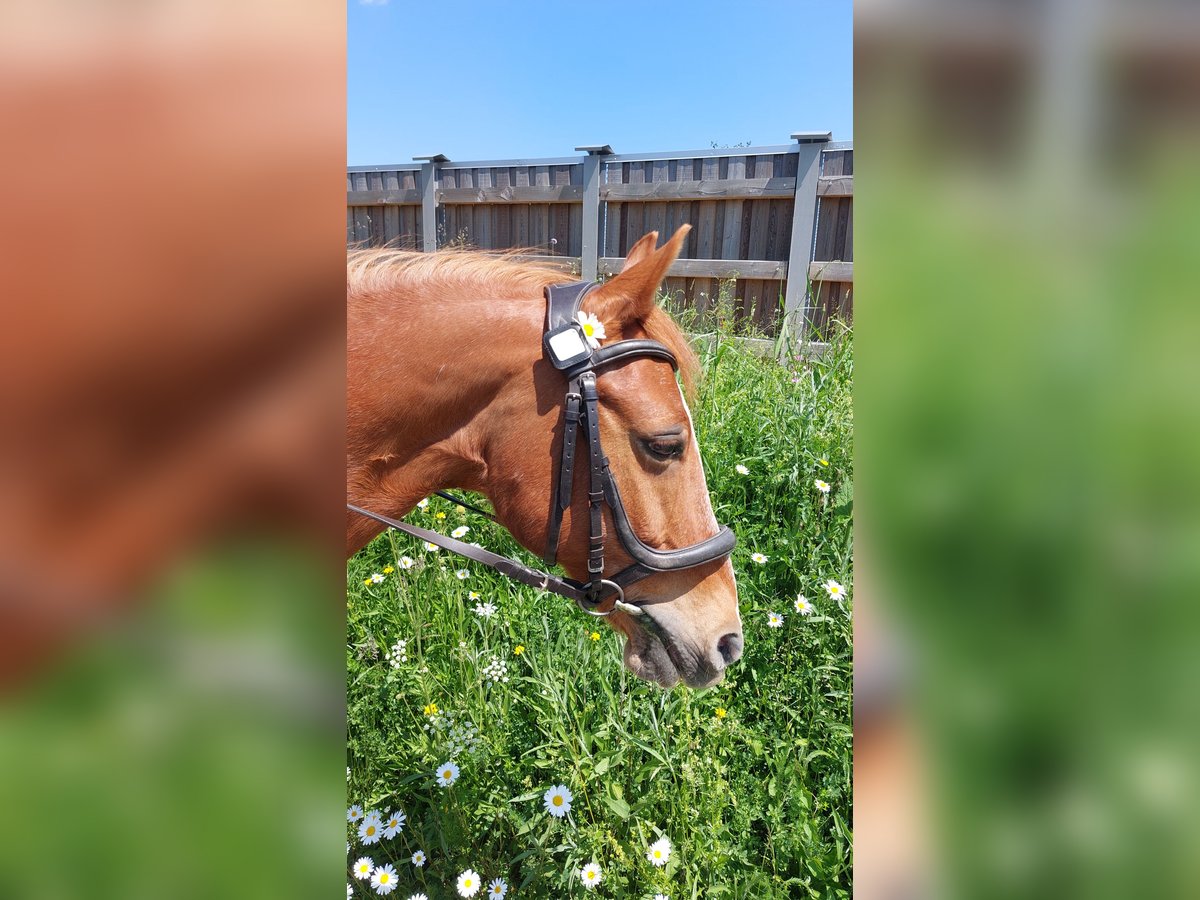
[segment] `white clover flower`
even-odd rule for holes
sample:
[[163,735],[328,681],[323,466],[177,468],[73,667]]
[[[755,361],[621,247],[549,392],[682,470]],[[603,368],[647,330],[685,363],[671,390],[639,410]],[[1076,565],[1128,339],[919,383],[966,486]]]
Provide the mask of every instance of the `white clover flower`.
[[430,502],[428,496],[417,503],[418,508],[423,509],[427,508]]
[[474,870],[469,868],[459,875],[457,883],[457,889],[459,894],[464,897],[469,897],[474,895],[479,889],[481,884],[480,877]]
[[358,831],[358,835],[363,845],[370,845],[376,843],[380,840],[382,833],[382,823],[366,817],[360,824]]
[[465,580],[470,577],[470,571],[464,568],[465,569],[460,569],[455,572],[456,577],[460,580]]
[[647,860],[657,867],[663,867],[667,862],[671,853],[671,845],[669,839],[663,837],[649,846],[646,854]]
[[437,773],[437,782],[439,786],[444,787],[452,786],[458,778],[460,773],[459,767],[452,761],[449,761],[440,766]]
[[428,541],[424,541],[423,544],[424,549],[429,552],[436,552],[440,549],[438,545]]
[[409,570],[415,565],[415,561],[410,557],[406,556],[402,556],[399,561],[399,564],[402,569]]
[[372,875],[371,884],[377,894],[388,894],[395,890],[397,883],[397,872],[391,864],[386,864],[375,869]]
[[384,820],[383,829],[383,836],[390,840],[403,830],[404,825],[406,821],[406,814],[402,811],[394,811]]
[[815,608],[811,602],[802,594],[798,594],[793,606],[797,612],[806,616],[810,615],[814,612]]
[[768,625],[773,628],[781,628],[784,622],[784,618],[782,614],[771,612],[768,616]]
[[423,850],[419,849],[412,854],[411,861],[413,865],[419,868],[424,866],[426,862],[426,855]]
[[846,590],[843,585],[832,579],[825,581],[824,588],[832,599],[841,600],[845,595]]
[[585,888],[591,889],[598,885],[602,877],[601,867],[596,862],[590,862],[580,870],[580,878]]
[[372,583],[377,584],[382,582],[385,580],[385,576],[380,573],[373,573],[369,579]]
[[576,315],[576,320],[581,326],[589,346],[592,350],[599,348],[600,342],[607,337],[603,323],[594,315],[581,310]]
[[355,861],[352,868],[353,872],[355,878],[361,880],[369,878],[374,868],[373,860],[369,856],[364,856]]
[[508,888],[507,883],[501,878],[496,878],[490,884],[487,896],[493,900],[503,900],[507,892]]
[[484,677],[489,678],[495,683],[506,682],[510,681],[507,672],[507,662],[503,659],[495,655],[493,655],[488,665],[484,667],[482,673]]
[[751,555],[751,560],[758,564],[764,564],[768,561],[768,557],[762,553],[756,552]]
[[475,606],[473,611],[479,616],[483,618],[490,618],[496,613],[497,609],[496,605],[490,601],[488,602],[480,603]]
[[403,639],[398,639],[385,654],[385,657],[393,668],[399,668],[402,664],[407,662],[407,654],[406,650],[407,642]]
[[571,791],[564,785],[559,784],[552,787],[544,793],[544,806],[548,813],[557,818],[562,818],[570,812],[573,799]]
[[469,531],[469,527],[464,525],[456,527],[451,533],[452,538],[460,539],[465,536]]
[[[356,804],[349,807],[347,811],[347,822],[354,823],[362,819],[363,815],[363,810],[361,805]],[[347,769],[348,776],[349,778],[349,769]]]
[[750,474],[750,470],[746,466],[742,464],[737,464],[735,467],[735,471],[739,474],[744,476]]
[[831,489],[830,485],[826,482],[820,479],[815,479],[814,485],[818,491],[824,494],[828,494]]

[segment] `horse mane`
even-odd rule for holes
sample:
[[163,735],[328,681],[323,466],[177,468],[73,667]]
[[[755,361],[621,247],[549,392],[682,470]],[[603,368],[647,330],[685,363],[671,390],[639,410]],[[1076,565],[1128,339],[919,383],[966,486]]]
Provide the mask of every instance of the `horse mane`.
[[[527,293],[541,298],[541,292],[547,286],[568,281],[572,278],[552,264],[529,259],[530,250],[518,249],[500,252],[486,252],[458,249],[444,249],[429,253],[383,248],[362,248],[349,251],[347,262],[347,285],[349,293],[391,291],[414,281],[425,283],[432,280],[472,285],[488,284],[509,287],[514,294]],[[642,325],[649,338],[667,346],[677,358],[681,380],[688,398],[693,399],[700,369],[698,359],[688,339],[668,312],[656,305]]]

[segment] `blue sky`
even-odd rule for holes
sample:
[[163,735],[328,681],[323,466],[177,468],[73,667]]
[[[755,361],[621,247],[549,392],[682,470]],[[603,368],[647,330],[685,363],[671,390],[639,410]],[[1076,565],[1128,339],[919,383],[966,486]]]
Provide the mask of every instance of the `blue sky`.
[[527,0],[435,3],[406,0],[348,0],[348,164],[365,165],[410,162],[413,156],[442,153],[455,160],[572,156],[577,145],[609,143],[618,153],[698,149],[749,142],[756,145],[787,144],[794,130],[832,130],[834,140],[852,139],[852,20],[850,0],[778,0],[774,2],[663,2],[659,0],[586,2]]

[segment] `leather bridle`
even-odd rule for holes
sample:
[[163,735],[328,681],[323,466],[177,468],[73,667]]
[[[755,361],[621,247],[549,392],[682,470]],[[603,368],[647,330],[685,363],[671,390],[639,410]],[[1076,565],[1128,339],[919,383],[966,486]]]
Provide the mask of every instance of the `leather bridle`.
[[[562,444],[549,513],[547,546],[542,558],[549,567],[557,560],[563,518],[572,501],[578,429],[583,429],[588,458],[589,547],[587,564],[588,582],[581,582],[531,568],[473,545],[348,504],[348,509],[490,567],[515,580],[569,598],[590,615],[605,616],[618,609],[636,616],[644,610],[624,600],[626,587],[656,573],[693,568],[728,557],[737,542],[732,530],[722,525],[714,536],[685,548],[662,550],[651,548],[639,539],[629,520],[601,442],[596,371],[642,357],[665,361],[678,368],[676,357],[667,346],[649,339],[628,339],[591,350],[577,318],[584,296],[595,286],[590,281],[546,287],[547,319],[544,342],[547,359],[567,377]],[[603,505],[609,507],[616,537],[634,564],[605,579]],[[582,348],[576,357],[565,359],[556,350],[555,336],[565,334],[570,345]],[[440,494],[462,505],[470,506],[452,495]]]

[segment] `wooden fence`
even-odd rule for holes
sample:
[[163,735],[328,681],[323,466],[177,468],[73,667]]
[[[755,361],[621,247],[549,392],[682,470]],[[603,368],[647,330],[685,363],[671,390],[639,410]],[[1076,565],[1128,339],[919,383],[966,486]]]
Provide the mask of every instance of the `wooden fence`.
[[558,259],[563,267],[590,279],[619,272],[628,248],[647,231],[658,230],[663,240],[684,222],[694,226],[664,285],[679,305],[707,311],[717,294],[719,280],[733,279],[734,313],[768,334],[804,323],[822,333],[830,317],[851,318],[853,261],[852,249],[853,149],[849,143],[830,143],[828,133],[798,133],[789,145],[641,154],[614,154],[608,146],[579,147],[585,156],[542,159],[453,162],[442,156],[424,157],[414,164],[351,167],[348,171],[347,240],[350,245],[387,245],[430,251],[451,243],[491,250],[522,248]]

